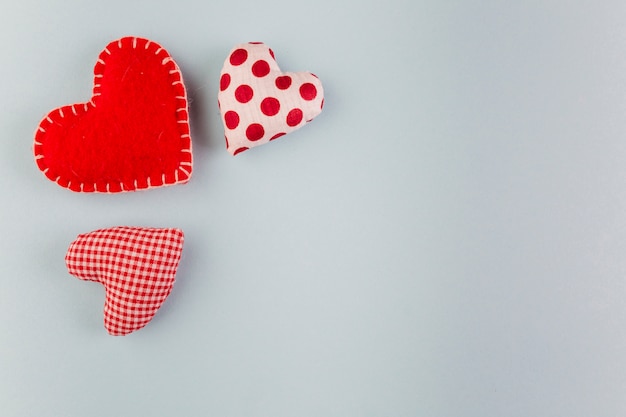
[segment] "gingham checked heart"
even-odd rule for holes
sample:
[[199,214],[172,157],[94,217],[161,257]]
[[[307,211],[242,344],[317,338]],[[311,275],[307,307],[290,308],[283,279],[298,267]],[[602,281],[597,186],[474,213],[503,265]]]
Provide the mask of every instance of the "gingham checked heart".
[[182,254],[184,236],[182,230],[170,228],[165,229],[132,227],[113,227],[79,235],[69,248],[65,258],[67,267],[70,273],[80,279],[99,282],[105,287],[106,295],[104,310],[104,323],[107,330],[111,335],[126,335],[145,326],[154,316],[172,290],[175,280],[176,271]]
[[225,62],[220,76],[220,90],[218,94],[218,102],[224,124],[227,150],[234,155],[253,147],[267,143],[301,127],[321,113],[324,101],[324,93],[321,82],[314,74],[307,72],[281,72],[271,49],[262,43],[249,43],[236,46],[231,52]]

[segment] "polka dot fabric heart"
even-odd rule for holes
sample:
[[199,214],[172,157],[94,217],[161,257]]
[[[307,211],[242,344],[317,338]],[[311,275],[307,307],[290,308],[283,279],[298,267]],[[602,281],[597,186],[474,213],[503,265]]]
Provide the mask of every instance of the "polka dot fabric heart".
[[100,54],[94,69],[93,96],[89,102],[55,108],[41,121],[36,131],[34,143],[35,162],[48,179],[75,192],[101,192],[114,193],[184,183],[190,179],[192,171],[192,153],[186,92],[180,70],[168,52],[155,42],[137,37],[125,37],[108,44]]
[[262,145],[300,128],[320,114],[324,101],[324,92],[321,82],[314,74],[306,72],[281,72],[271,49],[262,43],[248,43],[235,46],[225,61],[220,77],[218,102],[225,129],[226,147],[231,154],[236,155],[255,146]]
[[172,290],[178,265],[181,258],[184,238],[183,232],[178,229],[141,228],[137,227],[114,227],[80,235],[70,246],[65,257],[67,268],[71,274],[82,280],[101,282],[106,289],[106,297],[104,311],[104,326],[111,335],[125,335],[142,328],[152,319]]

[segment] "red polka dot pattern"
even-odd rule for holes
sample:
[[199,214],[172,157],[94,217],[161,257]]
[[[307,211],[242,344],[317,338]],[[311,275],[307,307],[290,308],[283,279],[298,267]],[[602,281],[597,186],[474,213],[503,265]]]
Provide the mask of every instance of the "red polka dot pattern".
[[269,64],[264,60],[260,60],[256,62],[255,62],[252,67],[252,72],[255,76],[260,78],[265,76],[269,74],[270,70]]
[[273,116],[277,114],[280,110],[280,103],[276,98],[270,97],[266,97],[261,103],[261,111],[267,116]]
[[240,119],[238,114],[233,111],[229,111],[225,113],[224,118],[226,127],[231,130],[236,128],[239,124]]
[[243,84],[245,85],[240,85],[235,91],[234,95],[236,100],[241,103],[245,103],[249,102],[252,98],[254,94],[253,89],[248,85]]
[[265,134],[264,129],[262,125],[257,123],[253,123],[248,126],[246,130],[246,137],[251,141],[257,141],[263,138],[264,134]]
[[231,65],[236,66],[242,65],[247,59],[248,55],[248,53],[246,49],[240,48],[233,51],[230,56],[230,61]]
[[291,110],[288,114],[286,120],[287,125],[291,127],[297,126],[302,120],[303,118],[303,111],[298,108]]
[[220,77],[220,86],[218,94],[218,101],[225,129],[226,145],[227,149],[233,156],[259,145],[264,144],[283,136],[303,126],[309,121],[313,120],[322,110],[324,97],[321,81],[310,72],[282,72],[276,62],[273,51],[263,43],[249,43],[236,46],[225,61]]
[[287,133],[283,132],[281,132],[276,134],[270,138],[270,142],[272,140],[274,140],[285,135]]
[[306,83],[301,85],[299,90],[300,94],[301,97],[305,100],[309,101],[314,100],[317,95],[317,90],[315,86],[310,83]]
[[225,91],[223,90],[227,89],[230,84],[231,79],[229,74],[227,73],[223,73],[220,79],[220,91]]
[[291,85],[292,81],[291,77],[287,76],[280,76],[276,78],[275,83],[276,87],[281,90],[285,90],[289,88]]

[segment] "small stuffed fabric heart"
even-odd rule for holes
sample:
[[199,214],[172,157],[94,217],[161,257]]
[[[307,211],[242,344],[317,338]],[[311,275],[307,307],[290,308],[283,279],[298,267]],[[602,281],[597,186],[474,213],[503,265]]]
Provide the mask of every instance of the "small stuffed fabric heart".
[[51,111],[40,123],[35,133],[34,152],[37,165],[47,178],[75,192],[114,192],[131,191],[188,182],[192,172],[192,153],[186,92],[180,70],[167,51],[155,42],[137,37],[126,37],[110,43],[100,54],[94,69],[93,96],[89,102],[60,107]]
[[218,101],[224,126],[227,150],[234,155],[282,136],[299,128],[320,114],[324,101],[324,94],[321,82],[314,74],[306,72],[281,72],[271,49],[262,43],[249,43],[236,46],[231,52],[225,62],[221,74]]
[[104,311],[104,326],[111,335],[126,335],[145,326],[154,316],[172,290],[178,265],[182,254],[184,236],[182,230],[169,228],[165,229],[130,227],[114,227],[79,235],[69,248],[65,258],[67,267],[71,274],[82,280],[101,282],[106,289],[106,297]]

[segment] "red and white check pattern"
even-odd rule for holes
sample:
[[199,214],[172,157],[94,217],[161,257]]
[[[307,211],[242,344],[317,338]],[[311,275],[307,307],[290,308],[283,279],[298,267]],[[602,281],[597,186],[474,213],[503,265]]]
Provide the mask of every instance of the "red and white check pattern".
[[106,290],[106,299],[104,309],[104,323],[107,330],[111,335],[125,335],[143,327],[151,320],[172,290],[178,265],[181,257],[184,238],[183,232],[179,229],[167,228],[113,227],[79,235],[69,248],[65,258],[69,273],[82,280],[95,281],[103,284]]

